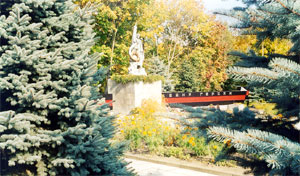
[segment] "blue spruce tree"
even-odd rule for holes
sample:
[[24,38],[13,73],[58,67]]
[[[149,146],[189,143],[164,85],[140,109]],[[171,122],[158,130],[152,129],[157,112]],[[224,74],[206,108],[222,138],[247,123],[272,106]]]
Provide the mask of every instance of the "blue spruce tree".
[[172,78],[172,72],[168,73],[167,67],[161,59],[160,60],[158,56],[154,56],[150,59],[149,64],[149,66],[147,72],[150,74],[155,75],[159,75],[164,77],[163,88],[162,88],[164,92],[168,92],[173,91],[174,87]]
[[231,130],[230,128],[216,127],[209,128],[209,133],[211,137],[219,141],[230,140],[235,148],[239,151],[251,154],[258,154],[264,160],[265,160],[272,169],[271,174],[300,174],[300,155],[299,132],[294,125],[299,122],[300,72],[299,58],[300,50],[300,34],[298,28],[300,21],[300,1],[288,0],[284,1],[280,0],[242,0],[246,7],[238,7],[228,12],[222,13],[226,15],[235,17],[241,22],[232,27],[243,29],[252,29],[243,31],[246,34],[255,34],[260,42],[267,38],[273,39],[278,38],[284,38],[289,39],[293,42],[293,46],[288,56],[275,54],[270,55],[264,58],[253,56],[240,55],[244,60],[240,65],[241,67],[235,67],[229,70],[232,76],[237,80],[247,81],[252,86],[263,87],[264,94],[263,95],[266,100],[276,103],[278,108],[283,115],[279,121],[266,118],[269,123],[269,127],[262,130],[254,129],[249,129],[242,132],[237,130]]
[[124,148],[123,144],[112,145],[110,141],[114,133],[113,118],[107,115],[107,108],[99,106],[97,89],[94,85],[104,77],[103,72],[97,70],[97,60],[98,56],[89,54],[90,49],[94,44],[94,36],[91,15],[93,8],[87,6],[82,9],[74,5],[71,0],[18,0],[0,2],[1,7],[0,28],[0,96],[1,100],[0,113],[0,149],[7,159],[5,168],[5,163],[1,163],[2,175],[24,174],[45,175],[132,175],[126,168],[127,163],[120,158]]
[[[299,30],[300,18],[300,1],[292,0],[240,0],[246,5],[243,7],[236,7],[230,11],[217,13],[237,18],[240,22],[232,27],[240,29],[246,34],[251,34],[256,35],[259,40],[281,38],[289,39],[294,43],[289,55],[283,55],[273,54],[266,57],[257,57],[255,54],[247,55],[239,53],[234,53],[243,59],[240,65],[227,70],[235,80],[247,82],[249,86],[263,87],[263,94],[261,94],[267,101],[276,103],[281,115],[276,119],[268,116],[259,118],[254,116],[246,110],[239,112],[237,110],[232,114],[225,113],[218,110],[206,112],[202,110],[191,110],[193,117],[204,117],[196,124],[199,128],[202,135],[205,129],[209,138],[219,141],[229,143],[238,151],[253,156],[259,156],[260,159],[264,160],[271,169],[270,174],[291,175],[296,175],[300,174],[300,156],[299,129],[295,125],[299,122],[300,76],[300,67],[299,63],[300,49],[300,34]],[[250,118],[238,118],[235,116],[246,116]]]

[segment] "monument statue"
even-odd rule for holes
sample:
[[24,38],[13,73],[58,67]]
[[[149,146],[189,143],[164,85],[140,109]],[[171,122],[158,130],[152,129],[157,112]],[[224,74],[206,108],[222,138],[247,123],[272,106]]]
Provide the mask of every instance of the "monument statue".
[[137,34],[137,25],[135,25],[133,29],[132,43],[129,49],[130,63],[130,65],[128,69],[129,73],[129,74],[138,75],[147,75],[144,68],[142,67],[144,59],[144,53],[142,41],[139,34]]

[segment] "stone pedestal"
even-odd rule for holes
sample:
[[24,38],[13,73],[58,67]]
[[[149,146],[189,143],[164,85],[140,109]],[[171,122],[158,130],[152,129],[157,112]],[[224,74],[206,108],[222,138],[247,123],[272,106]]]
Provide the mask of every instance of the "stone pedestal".
[[143,100],[150,99],[157,101],[159,103],[161,103],[162,99],[162,83],[161,81],[157,81],[152,83],[145,83],[141,81],[140,82],[123,84],[117,83],[116,82],[112,80],[108,80],[108,94],[112,94],[113,100],[113,112],[117,114],[119,113],[123,114],[127,114],[133,109],[137,107],[141,106]]

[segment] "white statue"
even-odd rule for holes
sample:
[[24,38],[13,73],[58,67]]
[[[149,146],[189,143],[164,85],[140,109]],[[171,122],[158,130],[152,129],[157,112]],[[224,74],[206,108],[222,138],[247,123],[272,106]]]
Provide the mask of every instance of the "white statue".
[[130,63],[130,65],[128,69],[129,73],[129,74],[138,75],[147,75],[144,68],[142,67],[144,59],[144,53],[142,41],[140,38],[139,34],[137,34],[137,26],[135,25],[133,30],[132,43],[129,49]]

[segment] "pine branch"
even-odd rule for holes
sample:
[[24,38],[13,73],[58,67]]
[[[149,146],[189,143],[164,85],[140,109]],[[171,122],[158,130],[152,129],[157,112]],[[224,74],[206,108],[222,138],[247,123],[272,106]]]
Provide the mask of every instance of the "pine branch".
[[269,57],[269,59],[276,58],[277,57],[278,59],[278,57],[291,60],[299,64],[300,63],[299,56],[295,55],[285,55],[276,53],[272,53],[268,55]]
[[292,9],[289,8],[285,5],[279,0],[274,0],[277,2],[288,11],[289,11],[298,16],[300,16],[300,13],[297,12]]
[[[242,132],[221,127],[210,127],[208,131],[209,136],[215,140],[222,142],[227,142],[228,144],[233,143],[233,146],[239,151],[246,152],[252,154],[258,154],[262,156],[264,160],[269,163],[269,165],[272,169],[283,170],[287,168],[291,167],[291,164],[295,165],[295,163],[300,164],[300,160],[298,159],[300,156],[300,143],[295,143],[284,137],[271,133],[258,130],[249,130]],[[292,168],[291,169],[296,173],[299,171],[296,171]]]
[[299,76],[300,76],[300,65],[295,62],[294,62],[290,60],[280,58],[276,58],[272,60],[269,64],[270,67],[276,70],[279,70],[293,73]]
[[266,58],[268,57],[259,56],[254,53],[254,51],[250,50],[248,54],[243,53],[238,51],[233,51],[229,52],[229,55],[236,56],[242,59],[243,60],[239,61],[235,64],[235,66],[244,67],[267,67],[270,59]]
[[[260,24],[262,23],[255,18],[258,17],[262,20],[265,20],[274,25],[277,23],[275,23],[269,19],[271,17],[267,18],[269,17],[264,17],[264,16],[257,14],[259,13],[254,13],[251,11],[247,12],[253,17],[249,19],[251,19],[251,23],[254,24],[256,24],[258,26],[262,25]],[[253,26],[255,25],[253,25],[251,25]]]
[[230,69],[229,68],[228,73],[233,75],[236,79],[239,79],[249,81],[257,81],[265,83],[272,81],[274,81],[278,79],[278,75],[276,72],[270,71],[271,70],[255,67],[257,68],[246,68],[238,67],[234,67]]
[[265,9],[260,8],[257,10],[259,10],[266,13],[273,15],[287,15],[290,13],[284,13],[272,12]]

